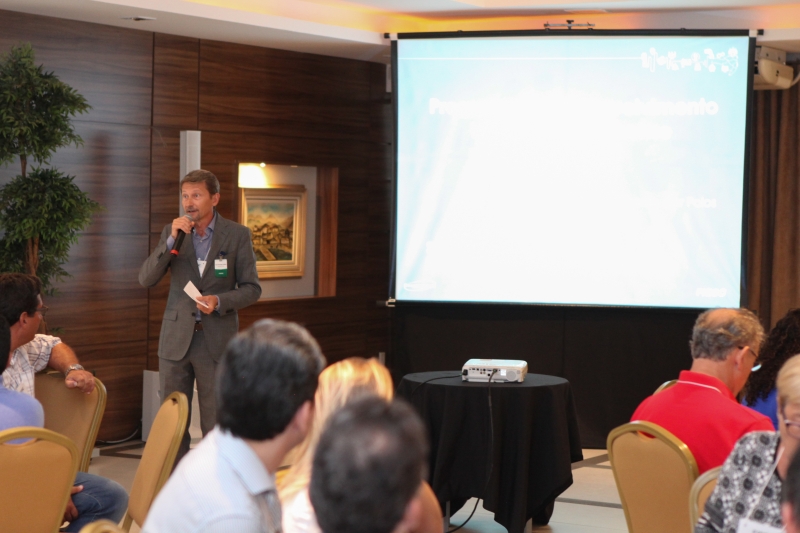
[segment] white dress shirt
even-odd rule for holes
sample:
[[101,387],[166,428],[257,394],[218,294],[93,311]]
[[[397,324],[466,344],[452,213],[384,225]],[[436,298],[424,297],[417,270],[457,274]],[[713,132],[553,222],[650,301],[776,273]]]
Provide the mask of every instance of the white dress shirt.
[[260,500],[267,491],[275,491],[274,475],[270,474],[252,449],[241,439],[221,429],[217,426],[203,439],[199,445],[185,456],[156,498],[149,512],[143,528],[143,533],[274,533],[274,529],[268,526]]
[[2,373],[3,384],[6,389],[13,390],[34,396],[34,374],[47,367],[53,347],[62,342],[60,338],[41,334],[36,334],[33,340],[15,350],[12,356],[10,366]]

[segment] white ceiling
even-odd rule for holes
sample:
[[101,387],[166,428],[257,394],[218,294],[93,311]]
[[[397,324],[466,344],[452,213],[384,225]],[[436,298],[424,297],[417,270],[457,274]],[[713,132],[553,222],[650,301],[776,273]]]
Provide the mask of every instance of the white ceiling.
[[[0,0],[2,9],[179,35],[388,63],[388,40],[384,39],[384,33],[428,31],[543,29],[544,22],[563,23],[569,18],[577,23],[593,23],[597,29],[765,29],[765,35],[760,40],[792,52],[800,52],[800,3],[796,0],[586,0],[579,2],[568,0]],[[123,18],[136,16],[156,19],[137,22]]]

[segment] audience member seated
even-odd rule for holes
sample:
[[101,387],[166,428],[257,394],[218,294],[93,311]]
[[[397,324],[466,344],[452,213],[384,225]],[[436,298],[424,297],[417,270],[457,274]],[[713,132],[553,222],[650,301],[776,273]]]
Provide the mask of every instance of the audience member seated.
[[788,468],[786,477],[783,483],[781,512],[782,518],[786,533],[800,533],[800,454],[795,454]]
[[676,384],[644,400],[633,414],[631,421],[650,421],[666,429],[687,445],[697,461],[699,474],[721,465],[728,456],[739,438],[752,431],[771,431],[775,428],[767,417],[739,404],[735,397],[742,390],[757,359],[764,335],[763,328],[754,314],[744,309],[717,309],[704,312],[697,319],[690,344],[693,361],[690,371],[682,371]]
[[[314,452],[322,432],[331,415],[352,399],[367,394],[375,395],[390,401],[393,396],[393,383],[388,370],[376,359],[355,358],[347,359],[331,365],[321,373],[319,383],[314,402],[315,407],[314,418],[309,434],[297,450],[297,458],[278,487],[282,503],[283,525],[284,533],[319,533],[320,530],[308,496],[308,489]],[[443,520],[438,501],[427,483],[423,482],[421,495],[424,506],[421,523],[417,533],[440,533],[443,528]]]
[[390,403],[376,396],[367,396],[351,402],[334,414],[321,436],[314,456],[309,493],[320,527],[324,533],[407,533],[419,528],[423,505],[420,496],[428,449],[422,422],[410,406],[399,400]]
[[[65,511],[64,519],[71,522],[63,531],[78,532],[83,526],[104,518],[118,523],[127,509],[128,496],[123,487],[113,481],[87,473],[78,472],[72,491],[72,495]],[[0,431],[17,427],[27,426],[44,427],[44,414],[41,404],[32,396],[16,391],[8,389],[0,382]],[[7,368],[10,362],[13,345],[12,336],[6,318],[0,314],[0,368]]]
[[143,527],[144,533],[206,533],[210,532],[269,533],[281,531],[281,511],[274,475],[286,453],[305,439],[313,419],[313,402],[319,375],[325,365],[325,360],[316,341],[305,329],[295,324],[273,320],[260,320],[229,342],[220,364],[217,391],[217,425],[179,464],[153,503]]
[[[721,469],[715,489],[706,502],[704,511],[695,528],[695,533],[727,533],[731,531],[780,532],[782,526],[780,502],[782,479],[786,478],[788,467],[800,443],[800,356],[795,356],[786,362],[777,376],[779,432],[755,432],[746,435],[739,440]],[[748,530],[746,519],[753,525]]]
[[65,385],[70,388],[77,388],[86,393],[92,392],[95,385],[93,375],[81,366],[73,350],[57,337],[46,335],[36,334],[48,308],[42,304],[40,280],[34,276],[15,273],[1,273],[0,278],[0,313],[6,318],[11,328],[13,351],[10,363],[2,375],[4,387],[34,396],[34,374],[48,367],[55,369],[65,375]]
[[800,308],[789,311],[775,326],[770,332],[761,350],[759,358],[760,368],[757,372],[751,373],[744,390],[745,394],[743,404],[770,418],[776,428],[778,427],[777,414],[777,393],[775,382],[778,372],[786,360],[800,352]]

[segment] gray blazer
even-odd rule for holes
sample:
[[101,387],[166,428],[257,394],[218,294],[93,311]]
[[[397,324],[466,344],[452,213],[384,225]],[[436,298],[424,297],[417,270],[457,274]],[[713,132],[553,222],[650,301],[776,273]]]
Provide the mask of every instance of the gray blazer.
[[[205,339],[208,351],[215,362],[219,361],[228,341],[238,332],[238,310],[256,302],[262,293],[256,269],[256,262],[249,229],[237,223],[225,219],[217,215],[206,267],[201,278],[191,236],[184,239],[178,257],[170,254],[166,243],[171,231],[172,224],[165,226],[158,245],[142,266],[139,273],[139,283],[146,287],[154,287],[170,270],[171,276],[169,295],[162,322],[158,353],[159,357],[176,361],[184,357],[190,345],[194,332],[195,313],[197,305],[183,290],[190,279],[203,295],[217,295],[221,304],[216,311],[208,315],[202,314]],[[214,277],[214,260],[219,257],[220,251],[224,253],[228,269],[228,277]]]

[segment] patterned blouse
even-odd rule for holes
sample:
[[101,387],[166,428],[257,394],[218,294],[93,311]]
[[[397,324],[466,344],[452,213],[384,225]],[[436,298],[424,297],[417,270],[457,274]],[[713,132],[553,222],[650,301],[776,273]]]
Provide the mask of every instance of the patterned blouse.
[[740,519],[748,517],[756,522],[765,523],[777,528],[782,528],[780,507],[781,481],[774,469],[775,456],[780,442],[779,432],[753,432],[741,437],[725,462],[719,475],[716,487],[706,502],[704,511],[695,528],[694,533],[736,533]]

